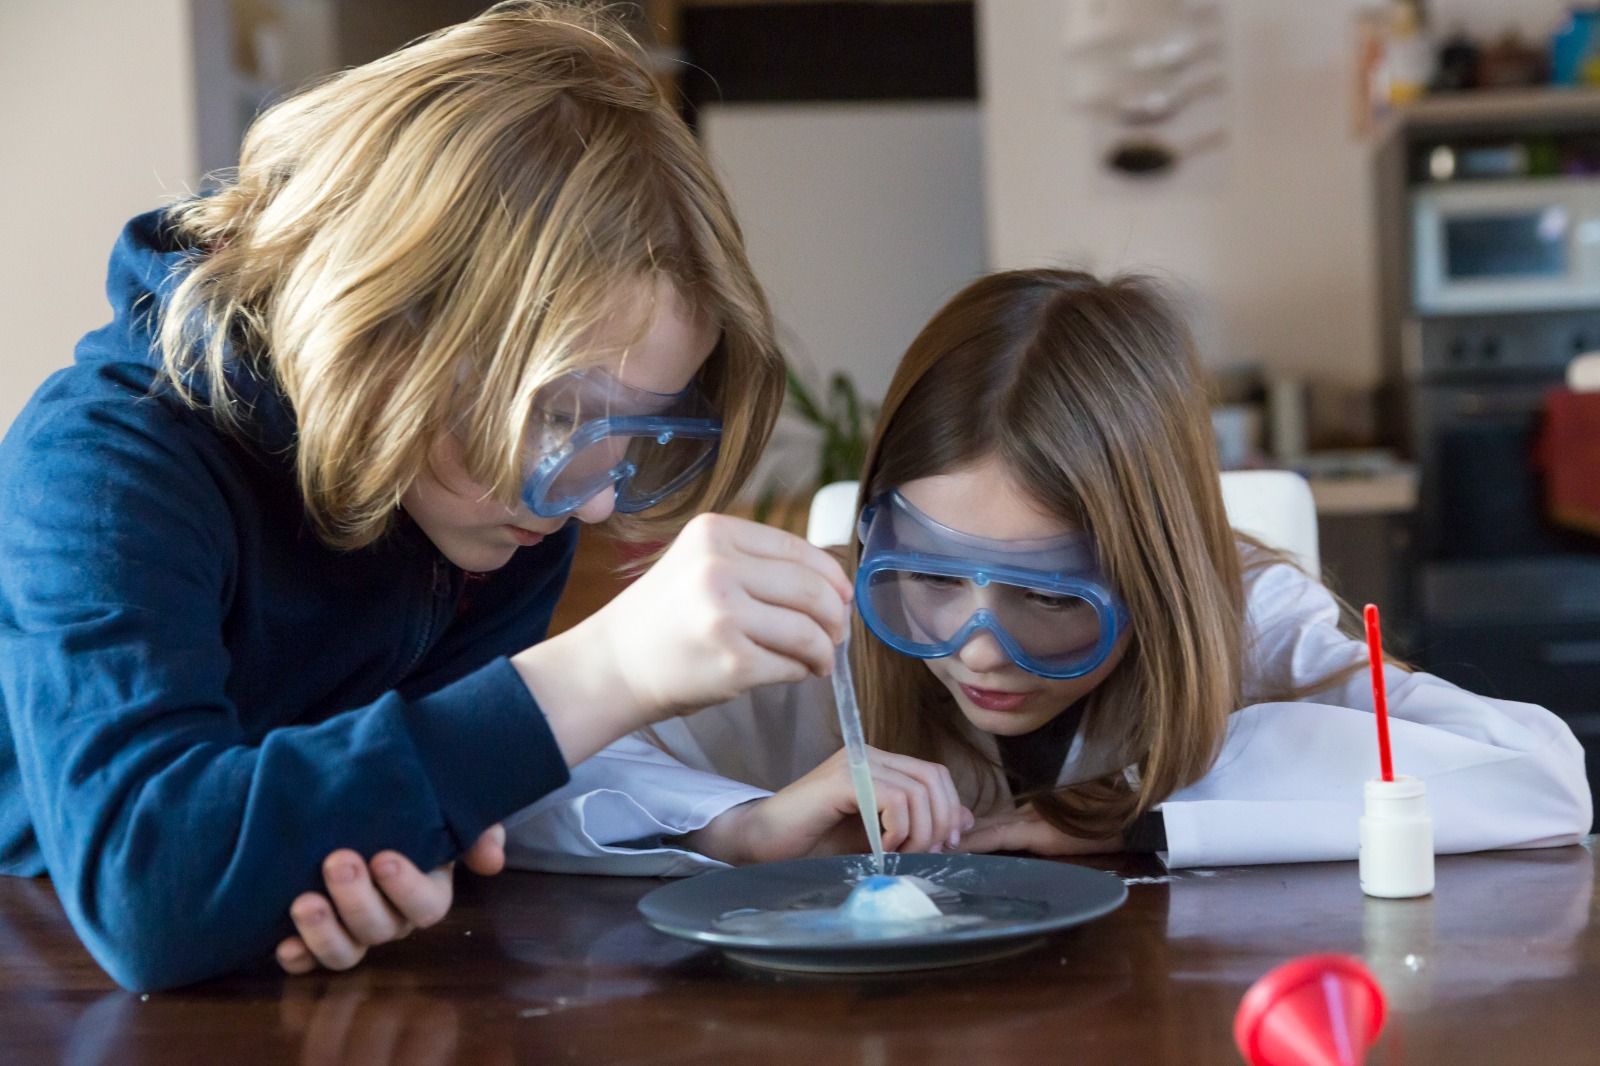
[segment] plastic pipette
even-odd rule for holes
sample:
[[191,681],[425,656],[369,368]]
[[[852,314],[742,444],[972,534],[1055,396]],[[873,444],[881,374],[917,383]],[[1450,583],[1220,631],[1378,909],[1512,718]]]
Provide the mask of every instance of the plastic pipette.
[[885,868],[877,804],[849,660],[849,633],[847,629],[845,640],[836,646],[832,680],[837,712],[857,802],[873,854],[875,873],[882,874]]

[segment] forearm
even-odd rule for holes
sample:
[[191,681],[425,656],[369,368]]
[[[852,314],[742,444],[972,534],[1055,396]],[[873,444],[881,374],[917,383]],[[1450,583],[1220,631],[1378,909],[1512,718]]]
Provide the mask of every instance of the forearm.
[[[428,698],[406,702],[393,694],[315,725],[274,730],[258,745],[244,744],[218,717],[140,729],[129,719],[90,740],[80,730],[57,732],[21,749],[24,774],[38,838],[59,897],[87,947],[119,983],[142,991],[210,978],[268,955],[287,930],[287,908],[298,893],[321,887],[321,861],[335,848],[350,847],[365,855],[392,848],[426,869],[456,856],[486,825],[566,781],[566,771],[530,700],[503,698],[516,690],[516,677],[502,661]],[[500,764],[470,772],[486,749],[498,751]],[[74,771],[74,762],[99,764],[93,775]]]
[[754,807],[763,800],[752,800],[724,812],[703,827],[676,838],[676,843],[685,849],[731,865],[746,865],[759,860],[750,838],[754,820]]
[[577,765],[635,729],[647,724],[645,715],[631,691],[615,673],[608,650],[585,623],[514,655],[509,659],[531,695],[538,704],[568,766]]

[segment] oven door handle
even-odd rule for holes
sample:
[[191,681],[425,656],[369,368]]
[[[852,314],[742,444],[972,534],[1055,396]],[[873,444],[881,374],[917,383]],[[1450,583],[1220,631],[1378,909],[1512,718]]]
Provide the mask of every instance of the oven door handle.
[[1544,643],[1540,646],[1537,654],[1540,662],[1552,666],[1591,666],[1600,665],[1600,640],[1574,640]]
[[1560,714],[1559,716],[1568,726],[1576,737],[1588,748],[1600,739],[1600,715],[1592,712],[1574,714]]
[[1526,418],[1540,414],[1543,409],[1544,395],[1513,394],[1509,395],[1486,392],[1473,392],[1454,396],[1451,403],[1451,412],[1457,419],[1489,419]]

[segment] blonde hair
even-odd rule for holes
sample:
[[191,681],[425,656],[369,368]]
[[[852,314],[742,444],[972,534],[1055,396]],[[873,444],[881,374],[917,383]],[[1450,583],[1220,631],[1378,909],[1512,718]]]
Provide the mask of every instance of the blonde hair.
[[[1033,498],[1062,520],[1095,536],[1105,571],[1121,594],[1130,616],[1128,648],[1121,662],[1085,700],[1085,742],[1115,751],[1138,772],[1136,784],[1122,774],[1037,795],[1033,802],[1055,826],[1079,836],[1103,838],[1208,770],[1220,749],[1229,714],[1240,704],[1244,612],[1239,543],[1224,514],[1206,394],[1190,333],[1148,281],[1128,276],[1103,283],[1086,273],[1033,269],[984,277],[955,296],[914,339],[891,383],[862,478],[861,504],[897,486],[995,455]],[[857,618],[854,657],[871,744],[933,761],[955,751],[975,763],[986,788],[996,780],[993,766],[969,738],[952,696],[924,665],[872,639]]]
[[[296,415],[296,471],[308,512],[325,541],[356,548],[381,536],[441,433],[458,434],[467,473],[503,503],[516,503],[524,474],[524,434],[537,390],[562,373],[597,360],[584,339],[617,315],[620,296],[669,280],[692,310],[721,327],[721,339],[698,379],[725,423],[719,458],[710,475],[645,516],[617,518],[620,533],[637,538],[664,538],[696,512],[726,506],[748,477],[775,421],[784,383],[769,308],[751,270],[726,196],[692,134],[662,94],[637,43],[604,16],[566,5],[528,0],[500,5],[366,65],[342,72],[262,113],[246,136],[237,173],[214,194],[186,201],[170,212],[178,236],[196,250],[164,312],[159,337],[166,377],[183,396],[237,429],[248,412],[229,382],[235,360],[246,361],[280,390]],[[650,308],[641,308],[638,331],[648,327]]]

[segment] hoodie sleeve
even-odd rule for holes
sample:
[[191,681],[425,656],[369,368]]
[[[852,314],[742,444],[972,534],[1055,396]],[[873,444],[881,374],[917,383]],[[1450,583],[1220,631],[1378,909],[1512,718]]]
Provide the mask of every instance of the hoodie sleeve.
[[[152,399],[112,405],[59,405],[0,449],[0,697],[16,750],[23,795],[46,867],[75,930],[108,974],[128,989],[149,990],[185,984],[268,959],[277,940],[291,931],[287,908],[298,893],[321,886],[320,863],[333,849],[400,850],[425,870],[455,857],[490,823],[566,782],[568,772],[542,714],[511,665],[500,657],[426,694],[389,693],[368,705],[341,710],[312,724],[247,730],[226,692],[231,660],[224,634],[234,552],[231,517],[201,450],[186,445],[187,426]],[[563,566],[532,596],[546,616],[562,582]]]
[[[1376,775],[1378,756],[1365,645],[1338,629],[1339,607],[1326,588],[1289,565],[1275,564],[1254,575],[1249,590],[1250,655],[1245,695],[1258,701],[1233,715],[1221,753],[1206,777],[1170,797],[1162,807],[1168,840],[1169,867],[1354,859],[1357,852],[1363,781]],[[1548,710],[1530,704],[1478,696],[1428,673],[1385,668],[1396,769],[1426,781],[1437,853],[1564,845],[1578,842],[1590,829],[1593,808],[1581,748],[1568,726]],[[1299,702],[1270,702],[1270,694],[1315,684],[1331,678]]]

